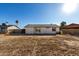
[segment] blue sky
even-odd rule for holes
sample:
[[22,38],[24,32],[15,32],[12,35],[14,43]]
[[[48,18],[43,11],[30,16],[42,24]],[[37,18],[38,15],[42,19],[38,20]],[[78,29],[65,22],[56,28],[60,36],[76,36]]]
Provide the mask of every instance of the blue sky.
[[59,24],[63,21],[65,21],[69,24],[70,23],[79,23],[79,13],[78,9],[79,11],[78,7],[75,13],[74,11],[74,13],[69,15],[64,13],[63,11],[62,13],[62,8],[63,4],[59,3],[48,3],[50,4],[44,3],[45,4],[38,3],[40,4],[36,3],[38,4],[34,3],[36,4],[32,3],[24,3],[26,4],[22,3],[24,4],[20,3],[15,3],[17,4],[13,3],[14,4],[10,3],[3,3],[1,4],[0,2],[0,24],[6,22],[8,22],[10,24],[15,24],[15,22],[18,18],[19,22],[19,27],[22,28],[26,25],[29,24],[42,24],[40,23],[45,24]]

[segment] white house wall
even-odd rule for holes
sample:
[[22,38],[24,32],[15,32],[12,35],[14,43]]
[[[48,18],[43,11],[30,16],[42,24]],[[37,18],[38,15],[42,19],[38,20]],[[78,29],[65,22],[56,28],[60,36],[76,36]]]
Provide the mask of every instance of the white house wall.
[[56,31],[52,31],[52,28],[41,28],[41,33],[48,34],[52,34],[56,33]]
[[26,28],[25,30],[25,34],[33,34],[34,32],[34,28]]
[[58,26],[56,29],[56,32],[59,32],[60,30]]
[[[57,31],[52,31],[52,28],[40,28],[40,32],[37,33],[40,34],[55,34],[56,32]],[[35,33],[35,28],[25,28],[25,33],[28,34],[35,34],[36,32]],[[58,32],[58,27],[57,30]]]

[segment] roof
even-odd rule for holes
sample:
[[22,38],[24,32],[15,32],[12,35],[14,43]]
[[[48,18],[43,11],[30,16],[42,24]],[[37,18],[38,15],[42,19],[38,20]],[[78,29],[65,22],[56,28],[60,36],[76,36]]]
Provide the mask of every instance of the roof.
[[14,25],[7,25],[7,27],[15,26],[16,27],[19,29],[20,29],[18,26]]
[[62,28],[65,29],[79,29],[79,24],[71,23],[73,24],[68,25]]
[[58,25],[54,24],[29,24],[25,26],[25,28],[29,28],[38,27],[60,27]]
[[[18,26],[14,25],[7,25],[6,28],[9,27],[14,26],[18,28],[19,30],[20,28]],[[0,27],[3,27],[1,24]]]

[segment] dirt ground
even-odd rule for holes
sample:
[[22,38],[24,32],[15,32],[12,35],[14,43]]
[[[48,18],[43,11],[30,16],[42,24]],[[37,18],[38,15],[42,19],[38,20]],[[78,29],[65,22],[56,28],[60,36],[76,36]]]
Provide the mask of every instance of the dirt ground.
[[32,35],[26,36],[28,35],[24,36],[10,36],[0,35],[0,55],[3,56],[79,56],[79,37],[67,35],[55,35],[57,36],[53,35],[55,36],[51,35],[41,36],[37,35],[39,36],[34,35],[33,37]]

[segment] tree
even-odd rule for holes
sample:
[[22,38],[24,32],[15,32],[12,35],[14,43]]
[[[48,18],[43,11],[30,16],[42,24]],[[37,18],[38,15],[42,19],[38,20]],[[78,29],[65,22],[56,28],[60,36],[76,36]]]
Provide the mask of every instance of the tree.
[[17,27],[19,22],[17,19],[16,22]]
[[63,34],[63,30],[62,30],[65,25],[66,27],[66,22],[64,21],[62,21],[60,25],[60,33]]
[[2,23],[2,26],[6,26],[6,23]]
[[61,26],[59,27],[64,28],[62,27],[66,26],[66,23],[67,22],[63,21],[61,22]]

